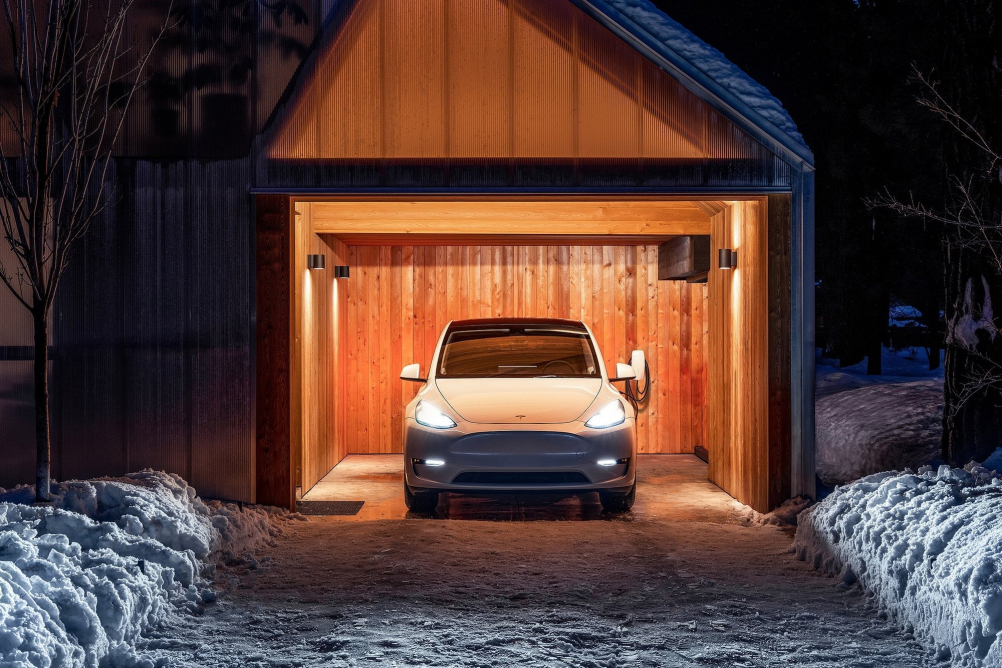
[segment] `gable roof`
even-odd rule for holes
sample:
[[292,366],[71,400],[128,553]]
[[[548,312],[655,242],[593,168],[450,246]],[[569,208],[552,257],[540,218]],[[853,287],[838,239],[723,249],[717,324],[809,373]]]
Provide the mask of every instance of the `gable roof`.
[[656,7],[650,0],[570,0],[659,63],[666,65],[704,90],[707,95],[720,101],[734,114],[743,117],[749,122],[765,131],[774,141],[809,165],[813,165],[813,155],[782,103],[767,90],[724,56]]
[[[724,56],[656,8],[649,0],[567,0],[568,4],[576,7],[621,40],[639,59],[649,61],[651,67],[662,70],[680,89],[685,89],[760,144],[788,162],[813,166],[813,156],[789,115],[777,99]],[[296,110],[289,105],[295,99],[304,100],[307,94],[303,82],[316,75],[317,69],[330,55],[323,55],[337,37],[340,26],[358,0],[342,0],[334,2],[308,58],[303,62],[278,105],[274,108],[264,131],[265,135],[283,141],[275,132],[282,132],[277,126],[287,124]],[[314,132],[318,138],[332,133]],[[284,147],[288,158],[295,154]],[[277,123],[282,116],[288,120]]]

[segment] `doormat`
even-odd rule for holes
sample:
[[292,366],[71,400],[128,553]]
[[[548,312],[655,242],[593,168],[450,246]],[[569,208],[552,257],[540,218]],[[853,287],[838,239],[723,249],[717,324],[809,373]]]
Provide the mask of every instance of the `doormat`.
[[364,504],[364,501],[297,501],[297,511],[303,515],[326,516],[352,516],[358,514]]

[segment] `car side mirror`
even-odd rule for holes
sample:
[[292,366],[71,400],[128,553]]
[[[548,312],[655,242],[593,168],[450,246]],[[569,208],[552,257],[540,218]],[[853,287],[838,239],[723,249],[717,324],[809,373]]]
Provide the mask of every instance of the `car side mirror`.
[[414,382],[426,382],[428,378],[422,378],[420,372],[420,365],[416,363],[410,364],[404,367],[400,374],[400,379],[402,380]]
[[646,363],[644,350],[634,350],[632,353],[630,366],[631,366],[636,376],[635,380],[641,383],[645,380],[646,374]]
[[617,370],[616,377],[609,380],[614,381],[627,381],[636,379],[636,373],[631,365],[622,363],[617,363]]

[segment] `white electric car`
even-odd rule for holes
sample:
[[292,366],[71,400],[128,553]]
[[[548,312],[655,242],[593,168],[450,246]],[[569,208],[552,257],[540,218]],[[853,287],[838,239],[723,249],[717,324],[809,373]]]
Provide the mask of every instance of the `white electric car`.
[[441,336],[426,377],[416,363],[406,366],[400,379],[425,383],[406,408],[403,435],[405,463],[405,499],[408,509],[428,512],[436,507],[441,492],[528,491],[599,492],[604,510],[621,513],[632,508],[636,489],[636,410],[611,382],[633,380],[644,373],[643,353],[635,350],[631,364],[617,364],[616,377],[609,377],[592,333],[581,322],[552,319],[487,319],[450,322]]

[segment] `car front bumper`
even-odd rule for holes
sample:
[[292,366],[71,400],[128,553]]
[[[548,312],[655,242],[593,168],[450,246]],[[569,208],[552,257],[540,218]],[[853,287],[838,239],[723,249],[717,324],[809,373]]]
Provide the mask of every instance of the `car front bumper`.
[[[432,489],[442,491],[568,491],[623,490],[634,486],[636,472],[636,437],[635,420],[629,417],[623,424],[607,429],[591,429],[580,423],[523,425],[460,424],[457,428],[441,430],[424,427],[412,419],[406,419],[404,427],[405,481],[412,489]],[[599,464],[602,459],[618,462],[610,466]]]

